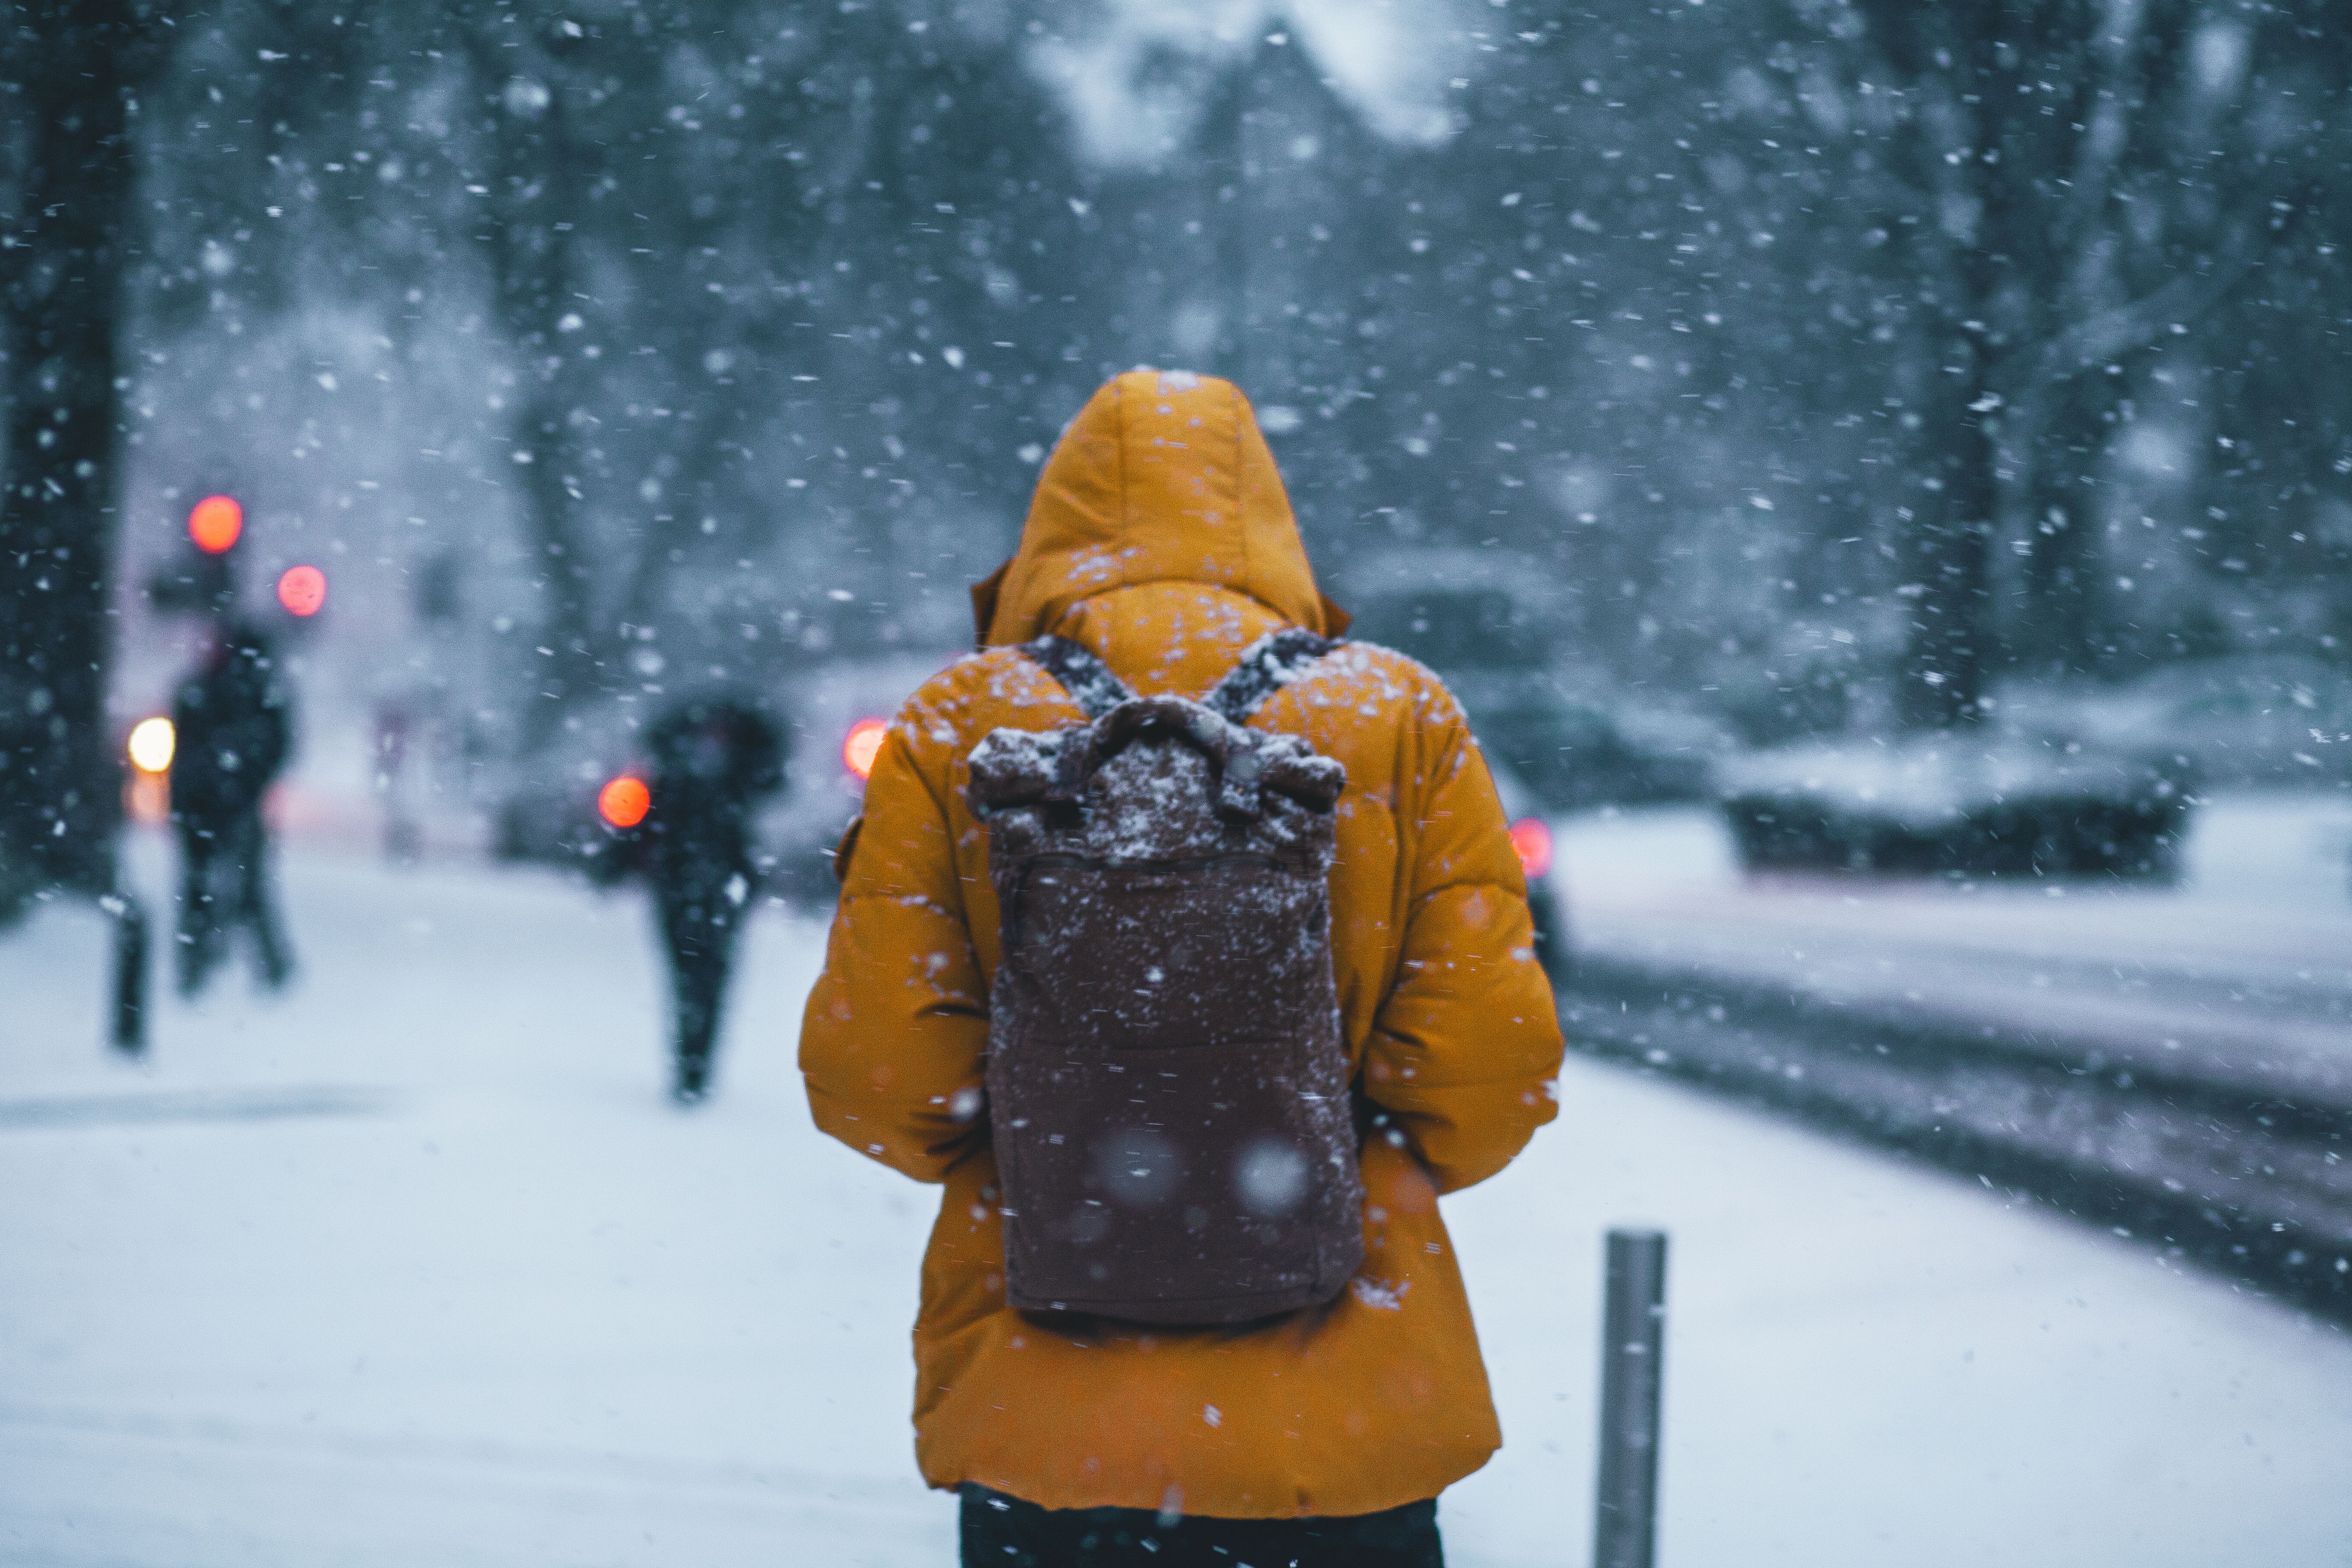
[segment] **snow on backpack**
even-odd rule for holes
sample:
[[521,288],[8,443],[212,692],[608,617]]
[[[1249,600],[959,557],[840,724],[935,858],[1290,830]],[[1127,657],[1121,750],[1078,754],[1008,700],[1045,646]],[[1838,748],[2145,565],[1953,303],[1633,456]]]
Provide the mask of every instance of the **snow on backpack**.
[[1050,636],[1021,648],[1068,690],[1090,721],[1049,732],[996,730],[971,753],[968,800],[990,833],[990,876],[1001,910],[1002,957],[992,991],[987,1084],[1003,1201],[1008,1298],[1013,1307],[1171,1325],[1234,1323],[1319,1304],[1336,1297],[1361,1261],[1361,1182],[1331,953],[1328,881],[1345,768],[1295,737],[1244,727],[1251,710],[1336,646],[1295,627],[1260,640],[1205,699],[1139,698],[1079,645]]

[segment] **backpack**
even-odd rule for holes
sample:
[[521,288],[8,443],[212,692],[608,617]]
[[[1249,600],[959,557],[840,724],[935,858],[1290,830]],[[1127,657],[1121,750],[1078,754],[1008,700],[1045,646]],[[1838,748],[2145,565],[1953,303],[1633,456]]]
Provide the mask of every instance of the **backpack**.
[[998,729],[971,752],[967,799],[990,835],[989,874],[1000,906],[1002,957],[992,989],[986,1081],[1002,1197],[1007,1298],[1015,1309],[1087,1313],[1163,1326],[1239,1322],[1320,1304],[1336,1297],[1362,1260],[1361,1176],[1331,954],[1328,877],[1345,768],[1296,737],[1245,728],[1250,711],[1337,645],[1297,627],[1261,639],[1204,700],[1137,697],[1083,647],[1049,636],[1020,649],[1066,688],[1090,721],[1048,732]]

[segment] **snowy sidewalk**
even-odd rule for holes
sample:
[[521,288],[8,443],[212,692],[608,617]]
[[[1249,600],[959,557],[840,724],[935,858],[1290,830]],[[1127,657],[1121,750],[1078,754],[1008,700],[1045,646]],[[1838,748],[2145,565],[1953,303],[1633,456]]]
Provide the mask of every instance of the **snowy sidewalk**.
[[[111,1063],[99,1046],[102,931],[87,910],[46,910],[0,949],[0,1563],[144,1566],[951,1563],[953,1508],[913,1476],[907,1334],[931,1195],[815,1135],[791,1066],[798,1005],[820,955],[821,928],[776,914],[754,922],[714,1104],[683,1115],[660,1101],[654,958],[643,909],[540,875],[440,866],[410,872],[298,848],[287,880],[304,975],[288,997],[258,1002],[233,984],[195,1009],[163,1003],[150,1067]],[[1657,1220],[1674,1232],[1662,1563],[1687,1564],[2352,1564],[2352,1340],[1994,1194],[1610,1069],[1571,1061],[1559,1120],[1505,1176],[1451,1200],[1509,1446],[1444,1503],[1451,1561],[1463,1567],[1581,1563],[1588,1553],[1600,1230],[1615,1219]]]

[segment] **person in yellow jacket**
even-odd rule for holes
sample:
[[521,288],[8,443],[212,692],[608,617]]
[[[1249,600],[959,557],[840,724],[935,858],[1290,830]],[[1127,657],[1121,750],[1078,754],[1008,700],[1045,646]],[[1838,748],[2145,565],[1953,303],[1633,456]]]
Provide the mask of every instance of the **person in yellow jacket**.
[[929,1485],[961,1489],[966,1563],[1222,1562],[1426,1564],[1441,1562],[1433,1500],[1496,1451],[1501,1441],[1467,1300],[1436,1198],[1496,1173],[1553,1114],[1562,1042],[1501,805],[1462,711],[1435,676],[1402,654],[1349,642],[1255,710],[1251,726],[1296,735],[1346,766],[1330,886],[1332,955],[1362,1143],[1364,1264],[1328,1304],[1236,1327],[1175,1329],[1024,1313],[1009,1306],[984,1087],[990,986],[1002,951],[984,831],[965,801],[968,754],[995,729],[1052,730],[1085,721],[1072,697],[1016,646],[1050,632],[1081,644],[1139,694],[1200,697],[1230,672],[1250,644],[1288,626],[1336,637],[1347,616],[1318,592],[1277,470],[1245,397],[1215,378],[1138,370],[1099,389],[1046,463],[1015,557],[973,593],[982,647],[923,685],[889,727],[839,868],[844,881],[823,972],[805,1006],[800,1058],[815,1121],[825,1132],[911,1177],[946,1187],[924,1264],[915,1338],[917,1458]]

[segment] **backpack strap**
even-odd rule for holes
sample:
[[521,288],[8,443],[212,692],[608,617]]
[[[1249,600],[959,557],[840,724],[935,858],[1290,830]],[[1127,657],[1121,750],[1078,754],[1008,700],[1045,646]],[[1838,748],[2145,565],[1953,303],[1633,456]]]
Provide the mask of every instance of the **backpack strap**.
[[1050,634],[1017,647],[1017,651],[1056,679],[1089,720],[1097,720],[1136,695],[1113,671],[1086,647],[1071,639]]
[[1339,639],[1326,637],[1302,627],[1290,626],[1270,634],[1248,647],[1235,668],[1202,700],[1203,704],[1234,724],[1244,724],[1252,712],[1278,689],[1300,678],[1307,668],[1339,646]]

